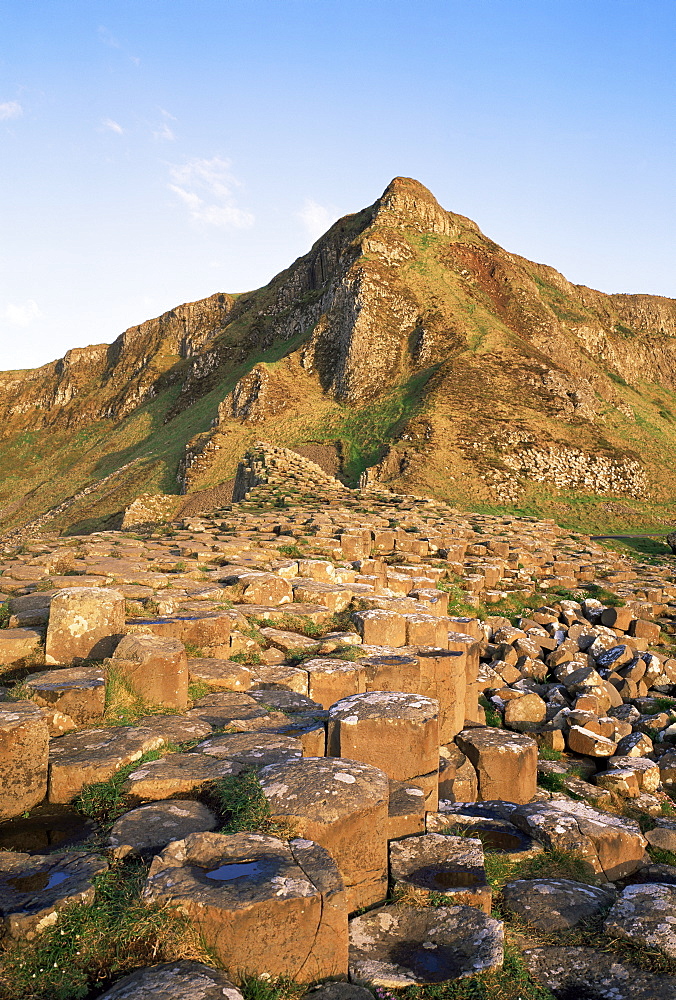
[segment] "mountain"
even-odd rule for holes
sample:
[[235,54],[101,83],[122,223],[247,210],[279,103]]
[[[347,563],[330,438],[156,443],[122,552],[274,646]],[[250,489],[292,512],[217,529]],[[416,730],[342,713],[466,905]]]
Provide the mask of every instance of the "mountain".
[[69,351],[64,358],[35,370],[0,373],[0,463],[0,530],[5,532],[59,506],[53,527],[74,533],[111,524],[140,492],[191,493],[213,490],[233,478],[240,455],[258,439],[300,450],[351,483],[380,481],[396,491],[435,495],[464,507],[551,515],[562,523],[589,529],[671,524],[676,448],[676,300],[646,295],[606,294],[568,282],[558,271],[505,251],[463,216],[444,210],[426,188],[413,179],[396,178],[372,206],[339,220],[305,254],[260,290],[237,295],[221,293],[176,308],[123,333],[114,343]]

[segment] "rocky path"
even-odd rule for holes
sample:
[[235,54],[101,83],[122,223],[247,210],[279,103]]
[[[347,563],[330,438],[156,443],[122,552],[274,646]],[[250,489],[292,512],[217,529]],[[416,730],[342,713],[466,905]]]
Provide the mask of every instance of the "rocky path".
[[[349,490],[306,458],[262,444],[245,458],[238,477],[241,500],[211,513],[143,529],[66,538],[44,535],[2,551],[0,657],[0,846],[0,902],[6,949],[0,980],[8,994],[47,997],[71,981],[95,997],[236,996],[246,973],[310,984],[336,976],[352,982],[323,987],[327,1000],[360,1000],[363,984],[390,989],[477,977],[505,988],[504,954],[521,969],[523,996],[566,996],[582,981],[589,996],[656,999],[676,991],[676,664],[671,645],[676,602],[673,562],[637,563],[550,521],[460,513],[439,502],[375,489]],[[155,942],[149,960],[116,954],[103,971],[73,954],[72,963],[20,974],[75,918],[101,906],[103,880],[122,880],[135,871],[139,912],[181,914],[183,933],[197,933],[210,950],[195,957]],[[72,803],[99,822],[35,848],[29,834],[46,810],[74,817]]]

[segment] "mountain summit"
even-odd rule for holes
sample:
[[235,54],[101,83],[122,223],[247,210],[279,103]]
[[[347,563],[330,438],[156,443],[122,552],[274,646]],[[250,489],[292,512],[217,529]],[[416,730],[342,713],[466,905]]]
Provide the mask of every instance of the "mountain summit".
[[59,506],[53,527],[77,532],[102,526],[141,492],[190,493],[211,489],[232,478],[242,452],[259,438],[319,457],[348,482],[380,482],[395,490],[436,495],[461,505],[508,506],[591,527],[649,519],[669,521],[676,454],[676,300],[644,295],[609,295],[569,282],[554,269],[509,253],[485,236],[473,221],[443,209],[424,185],[398,176],[372,206],[338,220],[307,252],[262,289],[239,295],[219,293],[128,329],[112,344],[69,351],[64,358],[36,370],[0,373],[1,440],[0,529],[5,531]]

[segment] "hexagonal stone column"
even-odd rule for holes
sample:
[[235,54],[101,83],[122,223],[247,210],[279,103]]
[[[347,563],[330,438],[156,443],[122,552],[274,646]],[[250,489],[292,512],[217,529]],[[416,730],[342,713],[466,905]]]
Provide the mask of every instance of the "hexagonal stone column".
[[475,908],[461,905],[437,908],[408,906],[393,904],[352,919],[349,926],[350,938],[349,964],[351,980],[394,989],[421,983],[440,983],[501,967],[503,960],[503,924]]
[[123,595],[115,590],[93,587],[74,587],[59,591],[52,597],[46,639],[45,664],[76,665],[86,659],[102,659],[111,656],[125,631],[125,605]]
[[469,837],[429,833],[394,841],[389,845],[390,875],[396,889],[409,893],[423,902],[432,893],[448,896],[448,904],[460,904],[477,907],[490,916],[492,901],[492,891],[487,881],[484,865],[484,854],[481,840]]
[[358,663],[364,674],[364,688],[365,692],[374,691],[399,691],[415,693],[420,693],[420,669],[417,657],[409,654],[383,653],[362,658]]
[[348,912],[382,901],[387,893],[388,778],[382,771],[366,764],[349,760],[335,760],[319,758],[305,758],[297,763],[271,765],[259,771],[259,778],[273,818],[291,823],[300,835],[319,843],[328,850],[338,866],[346,888]]
[[347,914],[344,888],[337,868],[327,851],[312,841],[297,839],[287,843],[271,837],[252,834],[225,835],[202,832],[169,844],[151,865],[143,897],[149,901],[175,905],[193,921],[232,977],[240,980],[245,975],[286,976],[302,983],[325,977],[345,975],[347,968]]
[[438,704],[435,700],[403,692],[376,691],[357,695],[338,701],[329,711],[328,736],[328,756],[359,760],[381,769],[391,778],[416,784],[425,792],[426,808],[436,810],[438,801],[438,769],[439,761]]
[[124,636],[109,663],[110,668],[120,671],[134,691],[149,703],[184,709],[188,702],[188,667],[185,649],[181,641],[144,634]]
[[478,801],[500,800],[519,803],[528,803],[535,794],[537,787],[537,743],[533,738],[495,728],[479,727],[461,731],[456,737],[455,742],[469,759],[478,774]]
[[308,660],[303,665],[303,669],[307,672],[308,682],[308,696],[327,709],[339,699],[364,691],[364,670],[359,662],[350,662],[321,657]]
[[440,743],[448,743],[463,729],[465,716],[467,659],[467,654],[463,651],[456,651],[430,648],[418,650],[418,660],[420,668],[420,693],[439,701],[439,735]]
[[47,790],[49,735],[47,721],[41,709],[29,701],[0,703],[0,820],[17,816],[36,805],[45,797]]

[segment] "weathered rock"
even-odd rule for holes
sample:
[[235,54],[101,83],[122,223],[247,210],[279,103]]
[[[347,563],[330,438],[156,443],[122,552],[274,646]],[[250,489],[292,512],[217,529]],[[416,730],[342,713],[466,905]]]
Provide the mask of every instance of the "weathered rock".
[[656,819],[654,828],[645,833],[646,838],[651,845],[658,848],[676,853],[676,821],[667,819]]
[[388,826],[388,841],[424,832],[425,828],[425,794],[421,788],[406,782],[401,782],[390,778],[389,785]]
[[212,737],[197,745],[195,750],[213,757],[231,760],[246,766],[258,768],[277,763],[286,763],[299,760],[303,755],[302,743],[293,737],[272,735],[261,733],[234,733]]
[[500,799],[518,803],[528,803],[535,794],[537,786],[537,743],[531,737],[494,728],[478,727],[464,730],[457,735],[455,742],[472,763],[478,775],[478,798],[483,801]]
[[73,727],[87,724],[101,717],[105,708],[105,674],[101,667],[72,667],[46,671],[29,675],[23,682],[31,692],[31,700],[41,707],[49,711],[56,711],[72,720]]
[[564,946],[527,948],[523,953],[527,968],[536,981],[548,987],[559,998],[583,997],[587,1000],[672,1000],[676,986],[676,977],[657,975],[640,971],[637,967],[620,962],[615,954],[594,949]]
[[106,729],[94,729],[68,734],[52,741],[49,746],[49,801],[53,803],[68,803],[79,794],[84,785],[107,780],[120,768],[137,760],[147,751],[160,748],[165,742],[162,736],[141,727],[117,727]]
[[108,845],[113,857],[118,859],[131,855],[155,853],[166,846],[169,842],[183,839],[192,833],[212,831],[217,825],[216,816],[201,803],[188,800],[166,800],[155,804],[145,805],[127,812],[114,823],[109,834]]
[[0,703],[0,820],[19,815],[41,801],[46,796],[49,752],[49,735],[47,721],[43,712],[30,701]]
[[123,787],[125,793],[139,800],[157,801],[188,793],[210,782],[241,773],[243,766],[230,760],[220,760],[202,753],[170,753],[154,761],[149,761],[130,773]]
[[530,732],[537,731],[545,720],[546,712],[546,703],[535,692],[509,701],[505,706],[504,720],[507,727],[518,732]]
[[89,853],[57,853],[45,856],[23,854],[3,851],[0,855],[0,914],[6,935],[14,939],[31,939],[56,922],[60,910],[73,902],[90,903],[94,900],[93,876],[107,870],[108,863],[99,856]]
[[483,848],[480,840],[469,837],[428,833],[418,836],[411,836],[399,841],[393,841],[389,846],[390,876],[396,889],[412,891],[416,896],[425,897],[431,893],[447,896],[448,905],[459,904],[477,907],[490,916],[492,900],[492,891],[486,880]]
[[188,666],[185,648],[179,640],[162,638],[151,635],[126,635],[119,643],[112,658],[109,662],[110,668],[120,672],[134,692],[150,704],[157,704],[185,710],[188,702]]
[[76,586],[56,592],[51,599],[49,621],[46,640],[45,659],[46,664],[76,665],[85,659],[101,660],[112,655],[125,630],[125,608],[123,595],[117,591],[105,588]]
[[217,729],[226,727],[244,731],[258,729],[262,723],[268,719],[269,713],[258,705],[257,701],[247,693],[222,692],[207,695],[195,702],[194,707],[186,714],[188,718],[204,722]]
[[552,800],[522,805],[512,813],[511,822],[540,841],[548,848],[576,852],[587,861],[594,872],[603,874],[611,881],[630,874],[642,864],[646,842],[637,823],[631,820],[597,810],[582,802],[565,800]]
[[416,784],[425,792],[426,808],[436,809],[438,798],[438,772],[439,750],[438,725],[438,705],[436,701],[416,695],[399,692],[376,691],[352,696],[336,703],[329,711],[327,746],[329,756],[363,761],[383,771],[391,778]]
[[34,628],[8,628],[0,630],[0,666],[22,666],[29,662],[36,662],[39,655],[45,632]]
[[188,662],[189,681],[205,684],[215,691],[221,690],[230,691],[246,691],[250,688],[252,681],[251,671],[245,665],[229,660],[203,657],[205,658],[191,658]]
[[345,885],[349,912],[382,901],[387,891],[388,778],[383,772],[369,765],[349,760],[321,758],[305,758],[297,763],[271,765],[260,772],[259,778],[269,804],[272,817],[292,824],[299,834],[320,844],[328,850],[338,866]]
[[[455,807],[444,801],[439,812],[427,812],[426,817],[426,832],[466,836],[478,838],[484,847],[494,853],[502,854],[514,861],[521,861],[541,853],[545,850],[541,844],[506,820],[481,810],[482,803],[477,803],[476,814],[448,811]],[[457,808],[473,809],[473,804],[457,804]]]
[[434,908],[417,908],[394,903],[350,920],[350,977],[352,981],[396,989],[419,983],[440,983],[501,967],[503,959],[503,924],[473,907],[457,906]]
[[303,983],[324,977],[345,975],[347,964],[347,914],[343,884],[329,853],[314,842],[296,839],[286,843],[274,838],[251,834],[222,835],[204,832],[170,844],[152,863],[143,897],[150,901],[171,903],[191,918],[219,959],[238,979],[246,974],[288,977]]
[[418,650],[418,659],[420,674],[419,693],[439,702],[439,742],[444,744],[449,742],[462,730],[466,713],[467,679],[467,650],[425,649]]
[[610,911],[604,924],[604,932],[613,937],[626,938],[644,947],[659,950],[671,958],[676,958],[676,886],[656,883],[627,886]]
[[192,961],[180,960],[138,970],[120,980],[109,990],[100,996],[98,1000],[171,1000],[234,1000],[242,1000],[242,995],[223,971]]
[[544,933],[573,927],[581,921],[596,915],[615,901],[616,894],[612,891],[567,879],[542,878],[530,880],[517,880],[507,883],[503,890],[503,898],[507,908]]

